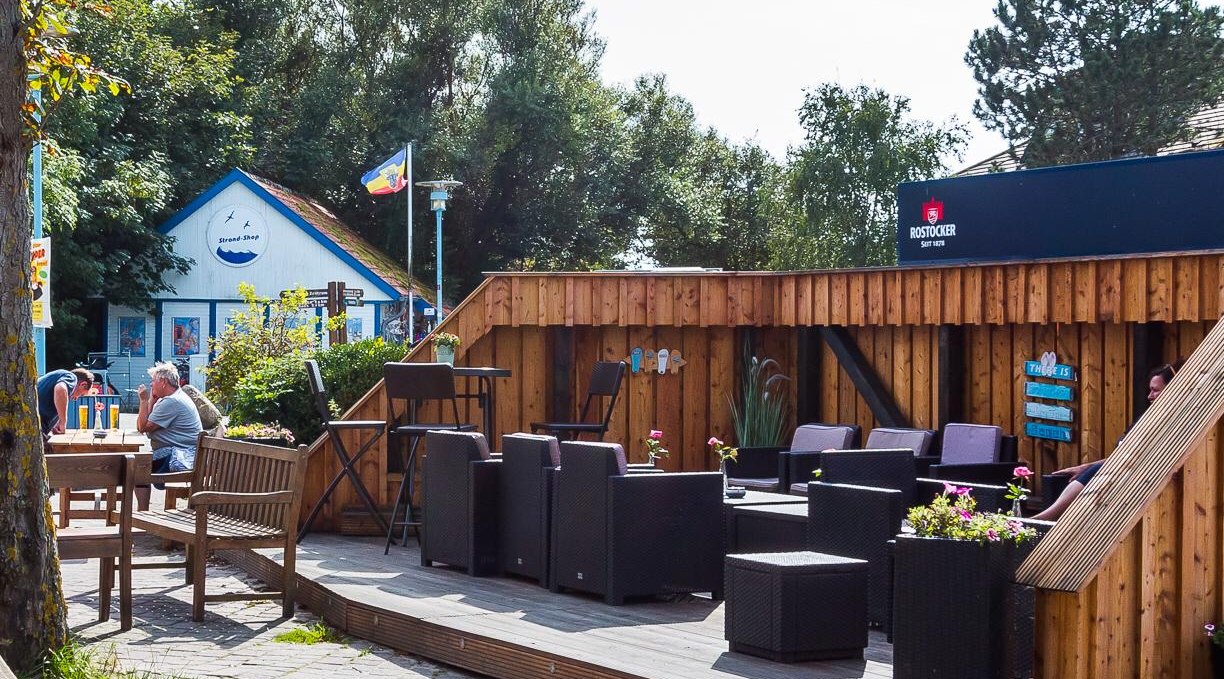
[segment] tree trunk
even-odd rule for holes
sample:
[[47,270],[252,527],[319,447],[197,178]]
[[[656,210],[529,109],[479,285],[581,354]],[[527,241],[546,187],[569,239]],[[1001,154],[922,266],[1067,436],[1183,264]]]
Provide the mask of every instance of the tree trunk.
[[23,31],[18,0],[0,0],[0,97],[0,654],[18,674],[34,668],[48,650],[61,646],[67,638],[67,625],[36,403],[36,375],[32,336],[30,272],[31,218],[27,194],[26,168],[29,146],[24,134],[21,107],[26,99],[26,62],[22,39]]

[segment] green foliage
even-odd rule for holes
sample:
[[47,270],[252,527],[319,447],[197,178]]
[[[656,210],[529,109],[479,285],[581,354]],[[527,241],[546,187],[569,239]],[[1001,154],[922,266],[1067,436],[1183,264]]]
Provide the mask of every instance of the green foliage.
[[798,215],[793,227],[783,222],[773,244],[773,265],[780,269],[828,268],[895,264],[896,184],[935,177],[945,172],[943,159],[950,155],[958,157],[966,141],[965,129],[954,121],[941,126],[909,118],[909,99],[861,85],[847,90],[837,84],[826,84],[806,93],[799,117],[806,132],[806,141],[792,152],[789,180],[790,198]]
[[945,491],[935,498],[929,506],[919,506],[908,509],[908,521],[919,537],[933,537],[984,542],[1012,541],[1018,544],[1035,539],[1036,530],[1025,527],[1008,514],[984,513],[975,511],[977,502],[971,495],[968,488],[961,488],[945,483]]
[[225,437],[233,439],[261,439],[284,440],[285,445],[294,445],[295,439],[292,431],[282,426],[277,422],[261,423],[237,424],[226,427]]
[[767,358],[762,360],[753,355],[745,344],[741,373],[741,384],[739,404],[728,393],[727,398],[731,408],[734,429],[739,447],[777,446],[782,443],[789,414],[786,384],[790,378],[783,374],[776,360]]
[[[308,444],[320,435],[322,423],[312,398],[303,363],[305,355],[275,357],[242,379],[237,386],[230,412],[230,423],[244,424],[276,421],[293,433],[297,442]],[[407,354],[408,345],[388,343],[381,338],[371,338],[352,343],[334,346],[314,353],[330,398],[333,415],[338,415],[349,408],[379,380],[385,363],[400,360]]]
[[84,647],[77,639],[70,639],[67,644],[49,653],[38,671],[27,676],[23,675],[23,679],[150,679],[154,677],[168,679],[172,676],[146,671],[125,671],[121,669],[117,653],[113,645],[104,651]]
[[301,361],[303,353],[313,348],[316,343],[314,328],[302,320],[302,308],[307,293],[301,286],[278,300],[258,296],[253,286],[240,282],[238,291],[247,308],[235,313],[219,335],[209,340],[209,351],[216,354],[213,362],[204,369],[208,382],[208,397],[220,407],[226,408],[232,405],[239,382],[274,359],[283,359]]
[[319,643],[344,643],[346,639],[343,634],[330,627],[320,620],[309,627],[296,629],[276,635],[273,639],[274,642],[296,644],[313,645]]
[[1217,7],[1200,8],[1194,0],[1000,0],[995,10],[998,25],[974,32],[965,58],[980,86],[974,112],[987,128],[1000,131],[1014,146],[1023,147],[1022,162],[1026,167],[1103,160],[1134,155],[1154,155],[1161,147],[1189,137],[1188,117],[1213,104],[1224,94],[1224,18]]

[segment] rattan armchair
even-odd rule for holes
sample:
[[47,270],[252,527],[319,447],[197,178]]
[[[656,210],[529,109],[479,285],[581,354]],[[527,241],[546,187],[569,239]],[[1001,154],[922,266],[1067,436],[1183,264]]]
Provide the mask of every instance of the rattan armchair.
[[503,451],[499,482],[499,529],[500,559],[503,572],[538,579],[540,586],[547,586],[553,484],[557,467],[560,463],[559,445],[556,437],[519,433],[502,436]]
[[426,435],[427,453],[424,460],[422,503],[428,522],[423,525],[420,554],[422,565],[429,566],[436,562],[466,569],[471,576],[499,574],[498,549],[498,477],[501,461],[492,459],[484,435],[472,432],[432,431]]

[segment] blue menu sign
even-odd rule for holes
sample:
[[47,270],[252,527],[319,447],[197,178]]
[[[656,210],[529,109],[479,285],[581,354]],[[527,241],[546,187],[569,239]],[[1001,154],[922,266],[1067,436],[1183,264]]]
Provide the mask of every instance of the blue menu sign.
[[1071,422],[1073,419],[1073,413],[1070,407],[1050,405],[1039,403],[1027,402],[1024,404],[1026,417],[1045,419],[1063,422]]
[[1025,425],[1025,432],[1027,436],[1034,438],[1039,438],[1053,440],[1061,442],[1071,442],[1071,428],[1034,422],[1027,422]]
[[1069,401],[1073,400],[1073,388],[1066,386],[1035,382],[1025,382],[1025,396],[1029,397],[1065,401]]

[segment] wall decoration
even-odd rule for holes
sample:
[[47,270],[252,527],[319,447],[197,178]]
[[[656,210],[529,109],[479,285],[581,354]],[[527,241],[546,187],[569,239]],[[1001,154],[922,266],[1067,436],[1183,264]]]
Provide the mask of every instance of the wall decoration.
[[664,348],[658,351],[657,356],[657,370],[659,374],[666,374],[667,370],[669,353],[668,349]]
[[34,327],[47,328],[52,327],[50,273],[51,239],[47,238],[33,239],[31,243],[31,276],[32,320]]
[[359,317],[346,317],[346,331],[348,341],[352,342],[362,339],[363,335],[363,319]]
[[655,373],[662,375],[669,373],[675,375],[679,373],[679,369],[687,363],[679,350],[663,348],[656,350],[634,347],[626,358],[622,359],[627,363],[631,374],[646,373]]
[[119,317],[119,342],[118,351],[123,352],[129,352],[131,357],[145,357],[146,318],[138,317]]
[[672,350],[669,357],[669,369],[672,374],[678,374],[681,367],[687,364],[687,361],[683,359],[682,354],[679,350]]
[[173,356],[182,357],[200,354],[200,317],[173,317],[172,322],[172,338]]
[[642,369],[643,351],[641,347],[635,347],[631,352],[629,363],[630,365],[630,369],[633,374],[637,374]]
[[206,232],[207,246],[212,255],[222,264],[232,267],[245,267],[257,261],[267,249],[269,242],[269,230],[262,216],[256,211],[246,206],[234,204],[218,210],[210,219]]
[[[1074,392],[1071,387],[1049,382],[1025,381],[1025,394],[1026,398],[1045,399],[1059,402],[1052,404],[1025,400],[1024,407],[1025,416],[1032,419],[1066,423],[1074,422],[1073,398]],[[1075,372],[1072,366],[1058,363],[1056,352],[1048,351],[1042,354],[1038,361],[1024,361],[1024,372],[1026,376],[1063,381],[1076,380]],[[1071,443],[1073,433],[1071,428],[1041,421],[1030,421],[1025,423],[1025,433],[1028,437]]]

